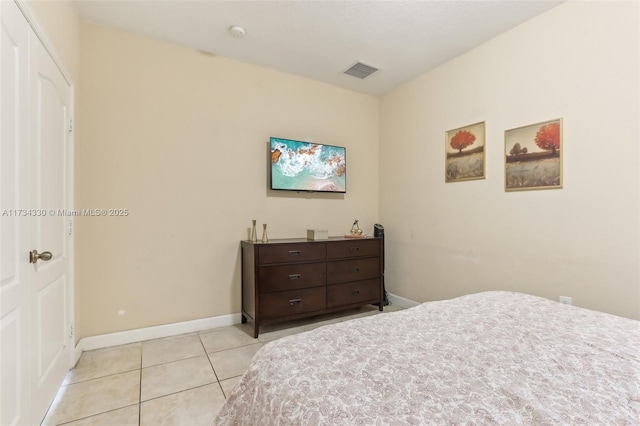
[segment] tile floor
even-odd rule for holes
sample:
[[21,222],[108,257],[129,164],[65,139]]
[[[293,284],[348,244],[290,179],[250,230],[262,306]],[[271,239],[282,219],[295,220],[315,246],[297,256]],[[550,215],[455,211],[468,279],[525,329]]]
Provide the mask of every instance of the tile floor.
[[[70,426],[95,425],[143,426],[148,425],[211,425],[227,396],[238,382],[257,350],[270,341],[285,336],[299,333],[328,324],[380,313],[376,306],[368,306],[357,309],[292,322],[263,326],[257,339],[252,338],[252,326],[248,324],[225,327],[189,334],[84,352],[75,368],[68,373],[42,425],[66,425]],[[384,307],[384,312],[400,310],[396,304]]]

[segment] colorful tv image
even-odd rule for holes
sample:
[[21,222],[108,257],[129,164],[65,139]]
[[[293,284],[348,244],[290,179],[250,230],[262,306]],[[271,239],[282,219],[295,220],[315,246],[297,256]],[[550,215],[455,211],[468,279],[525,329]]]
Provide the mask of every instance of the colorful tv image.
[[270,138],[271,170],[270,174],[271,190],[282,190],[316,192],[327,192],[346,193],[346,148],[335,146],[272,137]]

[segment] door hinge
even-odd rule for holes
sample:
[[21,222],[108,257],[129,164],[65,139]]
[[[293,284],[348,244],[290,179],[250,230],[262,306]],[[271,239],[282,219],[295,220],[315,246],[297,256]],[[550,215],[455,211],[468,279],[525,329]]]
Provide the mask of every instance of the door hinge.
[[72,323],[70,323],[69,328],[69,339],[73,338],[74,336],[74,324]]
[[73,132],[73,117],[70,117],[69,119],[69,123],[68,130],[69,132]]
[[71,236],[73,232],[73,222],[70,220],[69,219],[68,226],[68,235]]

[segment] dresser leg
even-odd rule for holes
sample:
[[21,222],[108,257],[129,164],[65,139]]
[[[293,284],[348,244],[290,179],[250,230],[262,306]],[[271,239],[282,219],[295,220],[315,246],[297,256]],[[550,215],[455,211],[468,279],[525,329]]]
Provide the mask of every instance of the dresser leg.
[[253,337],[256,338],[258,338],[259,328],[258,322],[256,321],[254,321],[254,333]]
[[247,318],[243,315],[241,315],[241,323],[243,324],[247,323]]

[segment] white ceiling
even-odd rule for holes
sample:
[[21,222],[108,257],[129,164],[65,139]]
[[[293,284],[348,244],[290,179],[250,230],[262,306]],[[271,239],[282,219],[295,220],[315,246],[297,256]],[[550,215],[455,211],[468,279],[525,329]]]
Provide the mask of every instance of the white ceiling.
[[[82,20],[117,28],[168,41],[217,55],[267,67],[357,91],[376,95],[384,93],[403,83],[548,10],[562,2],[545,0],[437,1],[304,1],[271,1],[109,0],[77,0],[75,4]],[[342,73],[357,62],[362,62],[380,70],[363,80]],[[233,38],[227,30],[231,25],[242,25],[246,31],[245,38]]]

